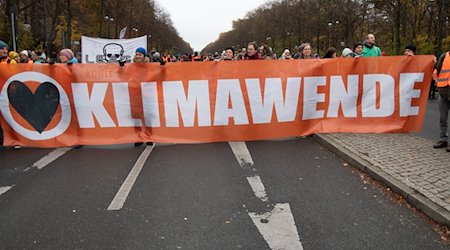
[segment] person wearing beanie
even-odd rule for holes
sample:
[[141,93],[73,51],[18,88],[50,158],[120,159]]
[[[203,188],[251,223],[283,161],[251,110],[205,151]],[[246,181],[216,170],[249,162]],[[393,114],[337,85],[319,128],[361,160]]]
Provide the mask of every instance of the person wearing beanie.
[[9,63],[13,63],[11,62],[14,61],[16,62],[14,63],[20,63],[20,57],[18,53],[14,51],[10,51],[8,55],[9,55],[9,59],[11,60],[13,60]]
[[16,61],[9,58],[8,53],[8,46],[4,41],[0,40],[0,63],[3,64],[16,64]]
[[410,44],[411,45],[406,46],[404,51],[404,55],[410,56],[414,56],[416,53],[416,47],[414,45]]
[[78,61],[74,55],[73,51],[70,49],[62,49],[59,54],[59,58],[61,63],[68,63],[66,64],[78,63]]
[[146,48],[140,47],[136,49],[135,56],[133,59],[133,62],[136,63],[141,63],[150,62],[150,60],[147,56]]
[[[149,56],[148,58],[147,55],[146,48],[140,47],[136,49],[134,58],[133,59],[133,63],[145,63],[150,62]],[[134,145],[136,147],[143,145],[143,142],[135,142]],[[153,145],[153,142],[146,142],[147,145]],[[145,130],[145,129],[146,128],[142,129]]]
[[354,57],[354,55],[353,51],[349,48],[344,48],[341,55],[343,56],[341,57],[347,58]]
[[21,51],[19,55],[20,59],[20,63],[27,63],[31,64],[34,62],[30,59],[29,54],[27,50],[22,50],[24,51]]
[[363,43],[359,42],[358,42],[354,44],[353,50],[354,56],[355,58],[362,57],[363,47]]

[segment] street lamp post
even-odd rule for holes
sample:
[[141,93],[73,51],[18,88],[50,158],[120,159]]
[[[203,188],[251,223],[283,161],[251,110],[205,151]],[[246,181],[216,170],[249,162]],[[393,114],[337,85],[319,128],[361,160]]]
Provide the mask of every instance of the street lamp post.
[[330,40],[331,32],[331,28],[333,24],[334,23],[330,22],[328,24],[329,29],[328,27],[328,33],[327,44],[327,48],[331,47],[330,46]]
[[337,31],[337,26],[338,26],[340,22],[337,20],[335,22],[334,31],[334,35],[333,46],[336,47],[337,42],[338,38]]
[[441,0],[440,2],[440,6],[438,18],[438,31],[436,40],[437,45],[437,49],[436,54],[440,55],[441,51],[442,44],[443,28],[443,22],[447,20],[443,17],[446,15],[446,9],[445,11],[446,4],[446,0]]
[[104,17],[105,19],[108,23],[108,38],[111,38],[110,31],[110,26],[111,24],[114,20],[114,18],[108,15],[107,15]]
[[150,52],[152,49],[152,35],[150,35],[152,34],[148,35],[149,41],[150,46],[149,47]]
[[287,32],[288,42],[288,46],[290,51],[291,49],[291,36],[290,38],[291,33],[289,32]]
[[337,26],[340,22],[337,20],[328,23],[329,31],[328,29],[329,36],[327,40],[328,46],[329,48],[330,46],[330,39],[333,44],[332,45],[332,46],[336,46],[337,40]]

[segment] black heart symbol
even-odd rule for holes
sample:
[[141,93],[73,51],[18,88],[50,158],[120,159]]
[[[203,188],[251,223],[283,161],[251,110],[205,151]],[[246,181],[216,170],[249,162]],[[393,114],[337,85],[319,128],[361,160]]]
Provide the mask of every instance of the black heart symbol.
[[7,90],[9,101],[15,109],[28,123],[40,133],[43,132],[52,119],[58,107],[60,100],[59,92],[56,86],[49,82],[41,83],[33,95],[31,91],[23,82],[17,81],[12,81]]

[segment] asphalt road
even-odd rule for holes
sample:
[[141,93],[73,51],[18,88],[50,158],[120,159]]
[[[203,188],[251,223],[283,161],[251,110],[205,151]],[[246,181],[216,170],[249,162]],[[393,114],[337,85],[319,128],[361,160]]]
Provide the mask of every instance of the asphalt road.
[[[322,147],[312,137],[294,140],[249,142],[238,146],[247,150],[237,152],[227,143],[188,145],[157,145],[153,149],[128,145],[105,147],[83,147],[79,149],[72,149],[47,165],[39,163],[42,168],[30,167],[52,151],[48,149],[0,149],[0,249],[276,249],[279,245],[291,249],[450,249],[440,238],[431,225],[418,215],[392,201],[376,188],[365,183],[353,172],[350,166]],[[135,169],[137,160],[144,151],[150,153],[131,186],[122,207],[116,210],[109,210],[122,184]]]

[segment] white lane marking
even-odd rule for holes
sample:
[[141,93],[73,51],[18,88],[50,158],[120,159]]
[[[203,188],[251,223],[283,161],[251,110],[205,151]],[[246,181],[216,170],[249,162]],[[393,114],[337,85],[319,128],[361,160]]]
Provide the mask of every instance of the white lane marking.
[[[275,204],[274,209],[270,212],[265,213],[261,215],[251,212],[248,213],[257,228],[268,244],[271,249],[282,250],[280,249],[287,250],[291,249],[299,250],[303,250],[299,237],[292,212],[288,203],[283,204],[279,203],[280,204]],[[254,163],[245,142],[228,142],[235,156],[242,168],[246,169],[254,165]],[[256,196],[264,202],[268,201],[267,193],[259,175],[251,176],[246,178]]]
[[270,212],[265,213],[261,215],[254,213],[250,212],[248,213],[254,223],[257,227],[259,231],[266,241],[271,249],[296,250],[302,250],[303,248],[301,243],[299,237],[295,223],[290,207],[288,203],[280,204],[275,204],[274,209]]
[[109,206],[107,210],[121,210],[135,182],[145,163],[150,154],[155,146],[155,144],[151,146],[147,146],[138,159],[127,177],[121,186],[118,192]]
[[[31,167],[34,167],[38,169],[42,169],[72,149],[72,147],[67,147],[63,148],[58,148],[54,150],[47,155],[43,157],[39,160],[34,163],[33,163]],[[28,170],[27,168],[25,171]]]
[[16,185],[11,185],[13,186],[8,186],[0,187],[0,195],[4,194],[5,193],[15,186]]
[[267,194],[264,186],[259,176],[255,175],[257,176],[247,177],[247,179],[252,189],[256,196],[264,202],[267,202],[268,200]]
[[249,151],[245,143],[246,142],[229,142],[229,144],[235,156],[242,168],[247,168],[254,165],[254,163],[251,156]]

